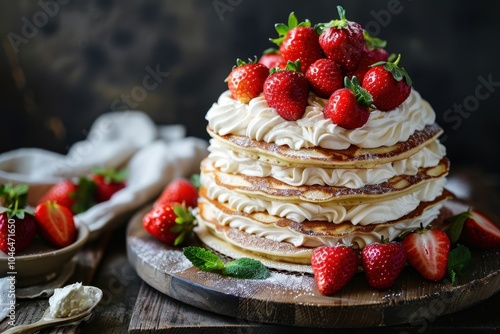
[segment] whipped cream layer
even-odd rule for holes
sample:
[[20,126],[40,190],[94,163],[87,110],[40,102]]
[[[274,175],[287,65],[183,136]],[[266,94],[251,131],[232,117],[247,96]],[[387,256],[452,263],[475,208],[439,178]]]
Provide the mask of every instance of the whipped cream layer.
[[[279,242],[287,242],[292,244],[297,247],[302,246],[308,247],[333,246],[339,243],[351,244],[360,249],[371,243],[380,242],[382,235],[392,241],[402,233],[417,228],[421,223],[424,227],[428,225],[438,216],[444,203],[439,203],[428,208],[419,217],[403,221],[393,225],[381,227],[368,233],[356,232],[350,235],[340,238],[315,236],[303,234],[290,228],[284,228],[271,224],[264,226],[245,216],[228,214],[218,209],[203,198],[199,200],[209,205],[212,217],[203,217],[209,220],[214,218],[222,224],[245,232],[251,234]],[[202,222],[203,218],[198,220]]]
[[230,173],[258,177],[271,177],[293,186],[312,185],[326,185],[352,188],[361,188],[367,185],[379,184],[397,175],[415,175],[419,168],[436,166],[446,154],[446,148],[436,140],[425,147],[409,158],[391,163],[380,164],[370,169],[348,169],[336,168],[328,169],[317,167],[287,167],[271,165],[244,155],[243,153],[232,151],[220,146],[218,140],[212,139],[210,143],[209,156],[215,167],[226,173]]
[[373,148],[383,146],[392,146],[398,142],[405,141],[416,131],[422,130],[426,125],[433,124],[435,120],[435,114],[428,102],[421,98],[419,93],[412,89],[410,96],[398,107],[389,112],[375,110],[371,112],[367,123],[359,128],[348,130],[337,125],[323,115],[323,109],[327,100],[318,97],[310,92],[307,106],[303,117],[296,121],[287,121],[277,114],[274,108],[269,107],[262,94],[258,97],[253,99],[247,105],[233,99],[229,91],[223,93],[206,114],[206,119],[210,128],[219,135],[226,135],[230,134],[244,136],[254,140],[285,145],[295,150],[317,146],[329,149],[347,149],[351,144],[363,148]]
[[266,212],[272,215],[293,220],[297,222],[310,221],[326,221],[338,224],[347,221],[355,225],[362,225],[377,224],[397,219],[411,212],[423,201],[432,201],[442,193],[446,181],[444,177],[427,182],[423,187],[406,195],[390,200],[361,204],[352,206],[336,205],[323,205],[307,202],[295,203],[271,200],[265,200],[261,198],[252,198],[245,195],[228,189],[218,185],[210,174],[201,173],[201,183],[207,190],[207,197],[222,203],[228,203],[232,209],[245,213]]

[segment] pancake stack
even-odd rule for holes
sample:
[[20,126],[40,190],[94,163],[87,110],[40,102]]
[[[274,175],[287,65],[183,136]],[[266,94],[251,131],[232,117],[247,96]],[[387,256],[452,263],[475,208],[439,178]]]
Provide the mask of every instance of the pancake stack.
[[[317,118],[326,101],[311,93],[304,117],[297,121],[285,121],[279,117],[261,95],[246,105],[233,100],[227,90],[207,113],[208,126],[207,130],[211,137],[208,157],[201,163],[201,183],[197,232],[201,239],[208,241],[208,233],[220,242],[210,242],[210,246],[225,254],[233,254],[235,248],[247,254],[287,263],[309,264],[312,251],[315,247],[343,243],[350,244],[359,249],[384,237],[393,240],[406,231],[432,223],[439,215],[444,202],[452,195],[444,189],[449,162],[445,156],[445,149],[438,139],[443,130],[435,123],[435,114],[430,106],[414,89],[409,98],[396,110],[390,112],[372,111],[365,127],[352,130],[343,129],[324,119],[318,124]],[[346,143],[350,137],[358,144]],[[299,143],[294,147],[285,143]]]
[[[375,60],[346,59],[347,53],[339,58],[340,45],[326,46],[322,43],[333,43],[340,39],[324,36],[330,34],[344,34],[342,38],[353,38],[345,50],[351,50],[357,42],[366,58],[373,49],[373,38],[363,33],[359,24],[345,20],[343,9],[338,6],[340,19],[324,26],[320,37],[307,21],[297,25],[297,19],[291,13],[288,27],[278,25],[277,30],[284,39],[279,50],[287,65],[269,72],[255,64],[238,64],[228,77],[228,91],[223,92],[207,113],[207,131],[211,137],[208,156],[201,164],[201,183],[196,233],[207,246],[231,257],[246,256],[266,260],[265,265],[282,268],[280,264],[309,265],[312,252],[316,247],[346,244],[358,249],[382,239],[394,240],[404,233],[420,226],[428,226],[442,216],[444,202],[452,195],[444,189],[449,167],[445,149],[438,139],[443,130],[435,123],[435,112],[411,85],[411,81],[405,70],[398,65],[400,55],[392,63],[384,49],[378,50],[387,62],[374,64]],[[340,75],[344,77],[344,83],[326,93],[316,87]],[[352,93],[354,101],[333,103],[341,89],[344,96]],[[360,116],[362,112],[369,117],[356,125],[345,121]],[[333,63],[321,79],[322,64]],[[359,98],[374,98],[366,106]],[[306,74],[284,73],[279,71],[302,71]],[[318,66],[310,77],[308,68]],[[365,86],[378,95],[372,97]],[[394,79],[385,79],[386,71]],[[331,115],[341,111],[342,117]],[[382,94],[382,89],[394,89]],[[302,29],[294,35],[293,29]],[[254,95],[248,97],[249,88]],[[357,78],[363,87],[358,86]]]

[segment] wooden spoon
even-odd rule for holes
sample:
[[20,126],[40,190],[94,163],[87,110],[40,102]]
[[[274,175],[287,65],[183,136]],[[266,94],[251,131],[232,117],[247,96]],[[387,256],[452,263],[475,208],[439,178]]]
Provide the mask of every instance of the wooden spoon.
[[86,320],[89,318],[92,311],[95,306],[99,303],[102,298],[103,294],[99,288],[91,286],[90,288],[94,290],[96,298],[95,297],[94,303],[91,307],[78,314],[72,316],[59,318],[53,317],[50,313],[50,307],[46,309],[40,320],[34,323],[30,324],[16,326],[9,329],[2,334],[29,334],[40,330],[46,328],[54,326],[59,326],[66,325],[78,322],[82,320]]

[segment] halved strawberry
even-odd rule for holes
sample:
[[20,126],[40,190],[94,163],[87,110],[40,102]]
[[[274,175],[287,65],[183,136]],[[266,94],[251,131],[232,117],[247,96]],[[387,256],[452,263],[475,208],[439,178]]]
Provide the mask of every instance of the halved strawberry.
[[70,209],[55,202],[47,201],[37,205],[35,209],[35,216],[40,234],[51,245],[58,248],[66,247],[74,242],[76,238],[76,228],[73,216],[73,214]]
[[448,257],[450,252],[450,240],[445,232],[440,230],[421,227],[413,232],[405,236],[402,243],[407,253],[407,259],[410,265],[416,269],[424,278],[436,282],[444,278],[447,272]]
[[358,258],[357,254],[352,247],[341,245],[330,247],[324,246],[314,249],[311,258],[311,264],[318,289],[322,295],[329,295],[338,291],[350,281],[357,272],[358,264]]
[[500,248],[500,227],[497,225],[482,213],[475,209],[471,209],[448,219],[448,221],[452,224],[449,230],[451,242],[460,241],[466,245],[474,248],[483,249]]
[[171,181],[164,189],[161,194],[155,202],[153,206],[162,205],[165,203],[172,202],[185,203],[186,207],[190,207],[193,208],[197,206],[198,194],[198,190],[193,183],[188,180],[184,178],[179,178]]

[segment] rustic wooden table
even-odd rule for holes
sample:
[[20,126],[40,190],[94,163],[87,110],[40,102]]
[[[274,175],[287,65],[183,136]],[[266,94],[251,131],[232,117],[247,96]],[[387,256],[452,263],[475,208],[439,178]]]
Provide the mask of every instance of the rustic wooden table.
[[[308,328],[255,323],[240,319],[220,315],[179,302],[157,291],[141,280],[127,260],[125,239],[126,222],[117,229],[105,233],[97,240],[90,242],[78,256],[77,268],[70,282],[81,281],[85,284],[95,285],[103,290],[105,296],[89,320],[80,324],[42,331],[39,333],[103,333],[209,333],[213,332],[236,333],[283,333],[292,331],[298,333],[310,333],[312,329]],[[481,303],[459,312],[438,317],[436,312],[430,311],[423,319],[411,324],[386,327],[359,329],[335,329],[336,333],[439,333],[445,332],[462,333],[496,333],[500,327],[500,292]],[[476,207],[497,217],[500,212],[500,175],[486,175],[480,171],[467,169],[454,174],[471,186],[470,193]],[[48,299],[20,300],[16,310],[17,324],[31,323],[39,319],[44,310],[48,305]],[[7,320],[0,323],[0,332],[8,328]],[[315,329],[314,333],[329,333],[332,329]]]

